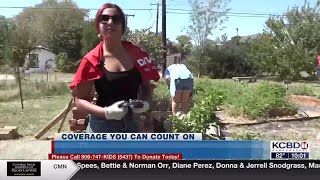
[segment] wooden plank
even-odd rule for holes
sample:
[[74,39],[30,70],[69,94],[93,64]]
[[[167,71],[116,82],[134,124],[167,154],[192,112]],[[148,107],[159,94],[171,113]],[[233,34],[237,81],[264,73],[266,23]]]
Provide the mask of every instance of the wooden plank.
[[[62,129],[64,123],[68,114],[68,112],[66,113],[65,114],[61,122],[60,126],[58,130],[58,133],[60,133]],[[70,108],[71,106],[72,108],[73,103],[73,99],[71,99],[67,107],[69,110]]]
[[[37,139],[38,139],[44,135],[46,133],[56,124],[70,111],[71,111],[72,107],[72,103],[68,103],[67,107],[63,110],[53,119],[48,123],[48,125],[43,128],[38,132],[36,134],[34,137]],[[72,101],[73,101],[73,99],[69,100]]]
[[257,78],[255,77],[232,77],[232,79],[238,82],[240,82],[244,80],[246,80],[250,82],[256,82],[257,80]]

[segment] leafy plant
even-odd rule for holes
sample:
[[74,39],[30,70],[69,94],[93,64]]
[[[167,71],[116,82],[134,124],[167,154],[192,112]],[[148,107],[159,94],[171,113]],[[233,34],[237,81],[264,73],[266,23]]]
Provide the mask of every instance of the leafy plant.
[[287,94],[300,95],[310,96],[314,96],[315,94],[314,89],[311,87],[307,85],[291,85],[293,86],[289,86]]
[[150,104],[152,110],[155,111],[171,111],[171,97],[167,86],[165,82],[163,81],[161,81],[157,83],[157,88],[155,88],[154,93],[152,100],[151,105]]
[[241,88],[243,90],[238,90],[237,89],[238,93],[234,93],[227,96],[227,104],[229,104],[229,110],[230,114],[235,115],[244,115],[251,119],[254,119],[260,117],[266,116],[269,110],[273,108],[290,108],[293,106],[287,102],[285,98],[286,90],[283,86],[278,84],[270,83],[263,82],[255,86],[245,86]]
[[238,131],[233,138],[235,140],[259,140],[260,136],[260,134],[253,132],[245,130],[240,130],[242,131]]
[[222,97],[219,92],[213,92],[211,95],[205,98],[200,102],[196,103],[191,109],[184,119],[180,119],[176,116],[172,116],[171,119],[172,120],[174,125],[173,130],[175,132],[189,132],[200,133],[205,134],[206,132],[209,128],[210,124],[215,123],[217,120],[214,109],[215,110],[217,105],[221,104],[222,100]]

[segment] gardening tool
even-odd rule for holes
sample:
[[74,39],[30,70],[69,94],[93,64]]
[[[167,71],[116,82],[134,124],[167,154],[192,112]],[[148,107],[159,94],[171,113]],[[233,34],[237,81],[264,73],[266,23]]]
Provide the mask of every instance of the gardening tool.
[[144,106],[144,101],[138,100],[131,100],[131,99],[128,101],[126,101],[119,105],[120,108],[128,108],[128,113],[127,111],[126,117],[132,116],[133,112],[132,109],[135,108],[143,108]]
[[[128,111],[125,117],[124,119],[123,117],[124,127],[123,131],[127,128],[126,123],[127,120],[131,120],[133,118],[127,118],[132,116],[134,112],[131,110],[134,108],[143,108],[144,104],[144,101],[138,100],[130,100],[118,105],[122,108],[128,108]],[[166,132],[165,123],[164,125],[164,120],[159,120],[155,118],[151,117],[152,119],[152,123],[154,128],[154,132],[158,133],[162,133]],[[143,113],[140,113],[141,116],[149,117],[147,116],[150,115],[150,110],[147,111]],[[146,120],[143,118],[141,118],[141,121]]]

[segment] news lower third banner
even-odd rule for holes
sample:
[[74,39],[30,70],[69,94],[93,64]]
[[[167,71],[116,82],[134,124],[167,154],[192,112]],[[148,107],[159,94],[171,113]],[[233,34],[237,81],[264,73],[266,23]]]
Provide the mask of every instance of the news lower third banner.
[[[320,173],[320,160],[240,160],[196,160],[174,161],[93,161],[49,160],[28,161],[6,160],[2,160],[0,163],[0,179],[20,179],[26,180],[30,179],[34,180],[43,179],[53,180],[86,179],[90,176],[90,179],[116,179],[129,178],[134,179],[138,178],[141,179],[146,178],[150,179],[151,174],[153,178],[156,176],[164,177],[169,176],[171,177],[176,174],[181,178],[187,178],[191,175],[197,175],[200,179],[212,178],[213,175],[235,175],[241,178],[241,175],[252,175],[257,174],[260,176],[276,175],[284,177],[288,175],[295,176],[299,176],[303,175],[303,178],[314,177],[319,177]],[[201,177],[206,175],[206,178]]]
[[52,152],[47,158],[54,160],[223,160],[227,159],[232,160],[244,160],[293,159],[311,159],[310,144],[304,141],[232,141],[202,140],[202,135],[198,133],[135,133],[137,134],[108,133],[82,134],[75,133],[71,134],[60,134],[52,143]]

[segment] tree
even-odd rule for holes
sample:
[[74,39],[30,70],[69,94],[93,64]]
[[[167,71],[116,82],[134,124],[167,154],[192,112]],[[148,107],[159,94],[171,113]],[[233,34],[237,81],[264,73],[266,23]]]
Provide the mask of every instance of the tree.
[[81,42],[83,34],[83,30],[85,25],[85,18],[88,17],[88,10],[79,9],[77,5],[73,1],[69,0],[64,1],[52,0],[43,0],[41,3],[34,6],[36,8],[25,8],[16,18],[17,23],[22,24],[28,27],[25,31],[28,35],[28,38],[32,46],[42,45],[50,49],[56,53],[66,53],[68,56],[68,63],[74,64],[76,66],[77,63],[82,56],[81,50],[82,50]]
[[[226,8],[230,0],[208,0],[206,5],[202,0],[188,0],[192,8],[192,12],[190,18],[191,24],[189,27],[188,33],[194,42],[195,47],[198,52],[199,50],[199,61],[201,61],[204,54],[204,49],[208,40],[209,36],[213,34],[211,33],[215,30],[227,20],[226,13],[230,10]],[[201,63],[198,63],[198,77],[201,76]]]
[[81,51],[82,56],[83,56],[91,50],[101,42],[101,39],[98,38],[98,34],[97,34],[95,26],[95,22],[93,18],[92,20],[89,20],[84,23],[83,33],[81,41],[82,50]]
[[192,40],[189,36],[185,35],[181,35],[176,38],[177,41],[177,45],[176,45],[179,52],[181,52],[183,56],[186,56],[190,54],[191,52],[192,46],[193,48],[192,44],[191,40]]
[[163,53],[161,38],[160,36],[156,36],[156,34],[148,29],[143,29],[141,30],[136,30],[132,32],[128,40],[129,40],[140,46],[146,51],[149,53],[151,58],[156,59],[154,60],[159,64],[162,58],[162,51]]
[[0,65],[4,65],[5,63],[5,47],[7,38],[8,30],[8,23],[5,17],[4,16],[0,16]]
[[282,17],[272,17],[267,20],[266,25],[267,29],[266,29],[262,39],[253,43],[252,46],[252,52],[250,56],[251,61],[261,72],[265,72],[277,75],[282,79],[287,79],[296,80],[301,79],[301,72],[306,71],[310,76],[315,70],[316,62],[316,58],[320,48],[320,33],[316,30],[320,28],[320,17],[319,13],[320,11],[319,1],[313,8],[306,0],[304,5],[300,7],[296,6],[289,10]]
[[24,65],[25,60],[25,56],[31,51],[33,47],[29,39],[29,33],[28,28],[29,30],[29,25],[24,23],[20,23],[19,21],[12,21],[8,22],[8,29],[7,42],[5,48],[5,58],[8,63],[11,67],[16,68],[18,64],[20,67]]
[[171,41],[167,38],[166,42],[167,48],[167,52],[168,54],[172,54],[182,52],[180,51],[179,51],[176,43]]

